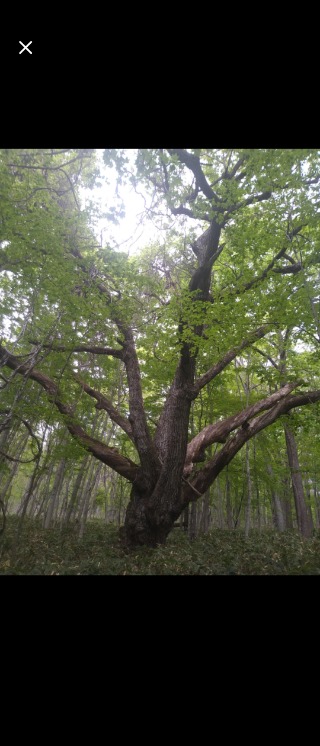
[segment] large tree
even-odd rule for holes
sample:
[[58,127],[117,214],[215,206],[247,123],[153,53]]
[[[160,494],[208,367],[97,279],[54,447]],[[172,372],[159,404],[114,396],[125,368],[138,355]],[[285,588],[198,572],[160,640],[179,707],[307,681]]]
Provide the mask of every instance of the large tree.
[[[272,388],[265,386],[243,409],[211,422],[194,435],[190,427],[190,414],[207,387],[217,380],[223,381],[231,362],[259,347],[258,340],[263,340],[265,358],[274,338],[289,327],[300,330],[302,339],[309,344],[318,338],[319,203],[320,159],[317,151],[174,149],[137,151],[134,165],[125,151],[105,151],[105,165],[116,169],[120,183],[126,180],[150,196],[147,211],[166,238],[133,259],[97,244],[85,211],[80,208],[78,186],[82,178],[88,186],[94,179],[92,151],[2,151],[0,165],[1,209],[0,258],[4,331],[11,319],[12,339],[0,345],[4,390],[19,377],[30,387],[39,385],[79,445],[132,484],[122,537],[128,546],[143,544],[154,546],[165,541],[175,522],[189,503],[200,498],[248,440],[292,410],[320,401],[320,390],[288,365]],[[88,403],[106,412],[131,449],[111,446],[91,434]],[[125,372],[126,401],[116,405],[108,390],[113,364],[120,365]],[[217,445],[213,456],[205,454],[212,444]],[[108,215],[113,217],[117,210],[111,205]]]

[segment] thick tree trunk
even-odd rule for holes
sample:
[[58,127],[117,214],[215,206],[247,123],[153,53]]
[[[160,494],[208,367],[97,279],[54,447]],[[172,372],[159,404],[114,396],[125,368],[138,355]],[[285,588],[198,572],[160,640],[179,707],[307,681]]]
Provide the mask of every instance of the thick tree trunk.
[[127,510],[122,537],[126,546],[147,545],[152,547],[165,542],[175,522],[187,505],[182,500],[182,480],[186,457],[191,399],[188,386],[193,379],[193,363],[185,349],[165,406],[165,417],[160,418],[155,440],[156,450],[161,468],[161,473],[152,471],[152,464],[145,463],[145,468],[133,482],[130,500]]
[[161,501],[157,503],[157,509],[153,508],[152,495],[145,494],[137,485],[133,485],[129,504],[126,513],[124,526],[121,532],[121,537],[124,544],[127,548],[131,548],[135,546],[144,545],[151,547],[155,547],[159,544],[164,544],[182,510],[174,508],[172,499],[171,492],[163,492]]

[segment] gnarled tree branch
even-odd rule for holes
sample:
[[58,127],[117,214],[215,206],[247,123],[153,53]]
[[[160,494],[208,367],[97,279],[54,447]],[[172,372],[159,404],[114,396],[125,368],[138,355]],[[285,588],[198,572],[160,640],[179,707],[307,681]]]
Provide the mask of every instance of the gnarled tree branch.
[[288,396],[276,403],[270,410],[256,418],[250,423],[246,421],[246,427],[240,427],[235,435],[227,441],[218,453],[214,455],[194,477],[191,481],[189,478],[190,485],[184,485],[182,504],[187,504],[192,500],[196,499],[196,494],[192,489],[192,487],[202,494],[207,490],[219,474],[230,462],[247,441],[264,429],[273,423],[281,416],[289,412],[291,409],[310,404],[320,400],[320,390],[305,392],[307,393]]
[[127,434],[129,438],[133,441],[133,434],[132,427],[129,421],[119,413],[110,400],[98,391],[90,386],[77,375],[73,374],[75,379],[86,393],[97,401],[96,408],[97,410],[103,409],[108,413],[113,422],[119,425],[123,431]]
[[271,329],[271,324],[266,324],[253,331],[249,337],[240,344],[227,352],[219,362],[214,365],[200,377],[195,382],[193,388],[193,400],[197,397],[201,389],[205,386],[225,369],[230,362],[235,359],[240,352],[254,343],[255,340],[264,337]]
[[53,380],[28,364],[23,364],[18,360],[0,344],[0,363],[37,382],[46,392],[50,401],[52,401],[57,408],[64,417],[65,424],[71,434],[86,450],[94,455],[98,459],[112,468],[118,473],[127,479],[132,482],[137,478],[140,472],[140,467],[128,458],[123,456],[114,448],[107,446],[100,441],[88,435],[77,421],[70,406],[62,402],[59,398],[58,387]]
[[208,425],[192,439],[188,445],[187,451],[186,466],[195,461],[201,456],[206,448],[213,443],[225,443],[227,438],[232,431],[245,424],[260,412],[271,408],[279,401],[288,396],[289,393],[302,382],[287,383],[283,386],[275,393],[247,407],[240,412],[214,424]]
[[69,352],[73,353],[80,352],[86,352],[99,355],[107,355],[122,359],[123,355],[122,350],[118,350],[113,348],[107,347],[98,346],[90,345],[72,345],[68,346],[52,344],[46,344],[39,341],[29,339],[29,343],[36,346],[41,345],[43,348],[52,350],[54,352]]

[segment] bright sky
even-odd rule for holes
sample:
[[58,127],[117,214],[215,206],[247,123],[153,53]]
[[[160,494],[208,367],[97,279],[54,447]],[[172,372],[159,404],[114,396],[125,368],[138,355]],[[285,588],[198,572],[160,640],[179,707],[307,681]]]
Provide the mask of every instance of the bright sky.
[[[146,206],[150,199],[147,195],[137,194],[132,186],[124,185],[119,187],[117,193],[116,176],[111,169],[106,167],[103,161],[103,150],[98,150],[99,162],[101,166],[102,178],[101,177],[102,186],[96,187],[92,190],[86,189],[80,190],[84,205],[88,205],[88,202],[93,200],[100,208],[103,213],[123,201],[125,209],[125,216],[121,218],[118,225],[107,218],[98,219],[95,229],[98,240],[103,245],[110,243],[115,248],[130,253],[135,253],[150,241],[159,238],[159,232],[151,222],[142,217]],[[135,150],[126,151],[134,157]]]

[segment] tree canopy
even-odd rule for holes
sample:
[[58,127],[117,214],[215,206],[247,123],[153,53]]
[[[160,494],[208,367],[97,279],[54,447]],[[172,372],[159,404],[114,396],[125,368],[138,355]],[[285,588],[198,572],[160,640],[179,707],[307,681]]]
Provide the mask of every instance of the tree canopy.
[[[279,422],[285,436],[290,467],[294,473],[295,433],[310,422],[315,433],[319,400],[320,286],[319,270],[320,252],[319,206],[320,154],[317,150],[243,149],[176,149],[139,149],[133,154],[123,150],[104,150],[104,164],[116,177],[119,193],[125,184],[143,193],[146,207],[143,221],[153,221],[156,237],[135,255],[120,251],[99,240],[94,229],[95,210],[93,200],[85,209],[81,200],[81,188],[91,189],[102,176],[94,150],[4,150],[0,151],[1,387],[2,454],[11,459],[5,436],[13,426],[20,435],[24,426],[29,459],[41,459],[46,446],[45,427],[63,428],[70,434],[75,463],[79,454],[89,454],[132,485],[122,533],[127,546],[162,543],[188,505],[200,499],[241,450],[270,427],[275,437],[270,450],[275,451]],[[299,529],[308,536],[311,529],[299,484],[293,481]],[[104,207],[108,220],[123,220],[124,208],[118,199]]]

